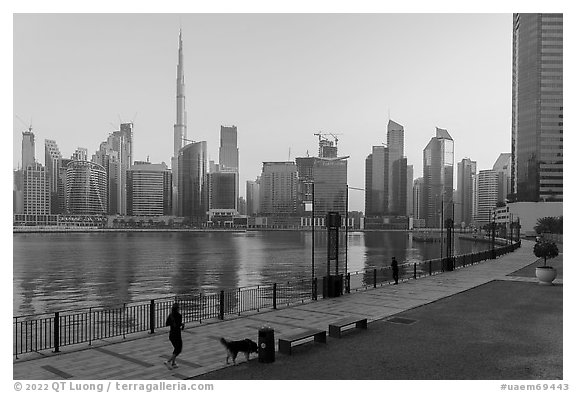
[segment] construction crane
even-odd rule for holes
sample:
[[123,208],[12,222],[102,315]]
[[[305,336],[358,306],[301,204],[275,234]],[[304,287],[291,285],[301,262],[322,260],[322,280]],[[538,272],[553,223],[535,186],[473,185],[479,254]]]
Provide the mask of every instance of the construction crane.
[[29,125],[25,124],[27,123],[23,121],[25,120],[22,120],[19,116],[15,114],[15,116],[24,126],[28,128],[28,131],[32,132],[32,120],[31,120]]
[[332,136],[335,142],[335,146],[337,146],[339,138],[336,136],[340,135],[344,135],[342,134],[327,133],[317,132],[319,133],[314,133],[315,136],[318,136],[319,140],[319,142],[322,142],[322,140],[326,141],[329,139],[325,136]]

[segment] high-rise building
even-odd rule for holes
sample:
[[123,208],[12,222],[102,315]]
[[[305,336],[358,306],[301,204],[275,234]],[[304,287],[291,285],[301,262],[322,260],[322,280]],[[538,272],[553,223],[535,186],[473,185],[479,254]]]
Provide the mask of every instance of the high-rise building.
[[51,203],[51,214],[59,214],[58,205],[58,189],[57,185],[60,163],[62,156],[56,143],[54,140],[45,140],[45,164],[50,193]]
[[[346,214],[347,204],[347,157],[325,158],[327,157],[301,157],[296,159],[300,191],[299,202],[300,211],[302,214],[302,207],[311,202],[314,204],[314,213],[315,217],[324,218],[328,212],[338,212],[344,218]],[[312,200],[312,190],[315,195]]]
[[231,171],[229,172],[215,172],[207,174],[208,212],[208,221],[213,223],[221,222],[228,223],[232,223],[235,216],[239,214],[237,193],[236,190],[238,181],[236,172]]
[[38,163],[33,163],[23,169],[23,214],[49,215],[51,211],[50,206],[50,192],[47,175],[45,167]]
[[505,203],[511,193],[511,153],[501,153],[500,155],[494,164],[492,169],[498,173],[498,202],[502,202]]
[[436,136],[432,138],[426,147],[423,152],[423,173],[424,183],[422,191],[422,214],[426,221],[426,227],[438,228],[444,225],[443,220],[450,218],[452,214],[453,188],[454,143],[453,139],[446,130],[436,127]]
[[406,209],[406,216],[413,216],[414,207],[413,190],[414,174],[413,165],[407,165],[406,189],[407,200]]
[[22,214],[24,210],[23,201],[23,169],[13,170],[13,214]]
[[246,183],[246,192],[247,214],[249,216],[253,216],[257,215],[260,211],[260,177],[259,175],[255,181],[248,180]]
[[[388,167],[388,208],[390,213],[394,213],[397,215],[405,215],[401,208],[405,207],[406,201],[400,202],[396,197],[403,192],[399,189],[406,187],[404,180],[397,177],[396,181],[401,183],[394,183],[394,178],[393,173],[394,167],[394,163],[399,160],[404,156],[404,127],[390,119],[387,126],[387,145],[389,154],[388,159],[389,160]],[[395,201],[403,204],[401,206],[396,206]]]
[[383,216],[388,214],[388,202],[389,184],[388,180],[389,150],[387,146],[373,146],[371,154],[366,159],[365,194],[365,213],[367,217],[374,216]]
[[237,142],[237,127],[233,125],[231,126],[221,126],[220,135],[219,162],[218,172],[232,172],[236,174],[236,185],[234,191],[235,205],[234,209],[238,209],[239,187],[239,154]]
[[78,147],[71,157],[72,160],[79,161],[86,161],[88,156],[88,151],[86,148]]
[[103,215],[107,214],[107,195],[106,172],[102,166],[92,162],[84,160],[74,160],[69,163],[66,168],[66,210],[68,214],[79,215]]
[[172,211],[172,174],[165,163],[158,164],[144,163],[139,163],[133,165],[127,172],[127,214],[131,216],[154,216],[171,215]]
[[102,142],[99,149],[93,157],[92,161],[104,167],[107,173],[108,205],[108,214],[119,214],[123,215],[127,214],[127,171],[132,167],[133,161],[133,123],[121,123],[120,130],[112,132],[108,137],[106,141]]
[[295,163],[291,161],[286,162],[263,162],[262,173],[260,179],[260,214],[267,216],[294,216],[297,214],[298,188],[298,171]]
[[180,29],[176,85],[176,121],[173,134],[174,138],[172,165],[173,183],[173,205],[176,214],[182,204],[179,201],[179,181],[180,177],[178,173],[178,165],[180,154],[180,149],[184,146],[187,139],[187,117],[185,105],[185,91],[184,68],[184,67],[182,32]]
[[107,196],[108,214],[112,215],[121,214],[122,198],[121,188],[120,188],[122,180],[121,176],[120,153],[112,148],[113,144],[112,142],[115,137],[116,136],[110,135],[107,141],[101,143],[98,151],[93,156],[92,161],[104,167],[107,175]]
[[178,198],[179,206],[177,216],[188,217],[193,225],[201,225],[206,221],[207,205],[207,200],[206,177],[208,164],[207,149],[207,143],[203,141],[188,144],[180,149],[178,160],[178,181],[180,194]]
[[563,201],[563,14],[513,14],[512,123],[512,192],[515,196],[515,200],[520,202]]
[[238,171],[239,165],[239,154],[237,142],[237,127],[233,125],[231,126],[221,126],[220,135],[219,161],[220,171]]
[[66,194],[66,188],[67,180],[66,182],[67,175],[67,171],[68,165],[74,160],[70,159],[62,158],[60,162],[57,183],[57,194],[58,196],[57,200],[57,204],[58,214],[67,214],[67,207],[66,203],[67,199]]
[[460,222],[454,223],[460,226],[463,222],[466,226],[471,224],[473,220],[473,181],[476,174],[477,166],[476,161],[473,161],[468,158],[463,158],[459,164],[458,162],[457,179],[458,199],[454,210],[459,212],[458,216]]
[[413,215],[414,219],[425,219],[425,218],[422,212],[422,190],[424,185],[424,181],[423,176],[414,180],[413,191],[413,196],[414,206]]
[[36,162],[35,157],[35,137],[31,127],[26,131],[22,132],[22,168],[25,169],[29,166],[34,164]]
[[406,183],[407,179],[407,159],[404,157],[396,160],[392,163],[392,182],[393,186],[391,190],[392,192],[392,206],[395,208],[389,213],[398,216],[406,216],[407,194],[407,187]]
[[479,226],[487,224],[491,221],[491,216],[496,206],[498,199],[498,173],[492,170],[482,170],[478,172],[477,181],[477,211],[474,220]]

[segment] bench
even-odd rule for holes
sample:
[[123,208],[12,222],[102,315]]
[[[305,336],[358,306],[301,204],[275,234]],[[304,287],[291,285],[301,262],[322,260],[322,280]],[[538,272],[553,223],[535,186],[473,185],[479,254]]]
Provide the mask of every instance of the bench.
[[315,342],[326,343],[326,331],[320,330],[311,329],[288,337],[278,339],[279,352],[284,354],[291,355],[292,343],[308,338],[313,337]]
[[334,322],[329,325],[329,336],[335,338],[341,338],[341,332],[343,327],[354,324],[356,328],[367,329],[367,318],[357,317],[348,317]]

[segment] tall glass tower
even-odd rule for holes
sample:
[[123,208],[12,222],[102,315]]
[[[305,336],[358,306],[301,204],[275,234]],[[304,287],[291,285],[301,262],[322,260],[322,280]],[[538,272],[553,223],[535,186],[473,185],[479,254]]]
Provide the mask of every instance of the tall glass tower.
[[512,186],[516,201],[563,201],[563,14],[513,14],[513,75],[512,100]]
[[176,90],[176,122],[174,125],[174,131],[173,135],[174,139],[174,148],[171,166],[172,164],[173,184],[173,203],[174,213],[178,215],[179,197],[179,183],[180,177],[178,173],[179,153],[180,149],[184,146],[187,139],[187,117],[185,107],[185,91],[183,49],[182,32],[180,29],[177,71]]

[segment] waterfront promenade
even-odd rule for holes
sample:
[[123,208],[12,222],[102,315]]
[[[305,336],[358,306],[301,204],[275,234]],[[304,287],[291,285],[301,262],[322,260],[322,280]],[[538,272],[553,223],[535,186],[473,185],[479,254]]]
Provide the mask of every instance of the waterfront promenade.
[[[525,379],[544,378],[553,379],[562,378],[562,278],[557,279],[553,287],[538,286],[531,273],[522,274],[516,273],[537,260],[532,253],[533,242],[524,241],[522,247],[513,253],[454,271],[359,292],[332,299],[320,300],[286,308],[249,314],[233,319],[190,325],[183,331],[184,349],[179,358],[180,368],[169,370],[162,364],[172,351],[165,329],[159,329],[155,335],[145,334],[129,336],[125,340],[117,339],[72,347],[65,347],[60,354],[45,353],[24,355],[14,361],[13,376],[15,380],[38,379],[143,379],[174,380],[191,378],[212,379],[268,378],[277,379],[324,379],[328,378],[409,379],[436,379],[497,378],[512,379],[517,375],[506,374],[506,368],[499,367],[492,376],[465,374],[478,368],[474,363],[462,362],[460,373],[424,377],[412,370],[412,374],[382,373],[388,367],[372,360],[375,355],[389,354],[391,360],[408,356],[416,363],[424,356],[438,364],[445,358],[446,349],[442,350],[445,340],[434,340],[446,336],[451,326],[456,326],[463,317],[476,324],[489,351],[499,342],[498,336],[511,337],[526,330],[520,315],[508,313],[503,331],[497,331],[491,318],[477,318],[470,314],[465,301],[458,306],[458,299],[471,299],[479,315],[488,315],[502,299],[493,299],[493,294],[500,293],[513,305],[512,300],[527,291],[546,298],[546,290],[555,304],[553,313],[543,320],[551,333],[548,339],[554,342],[553,350],[561,349],[556,357],[547,353],[504,353],[504,363],[517,364],[519,359],[530,355],[540,362],[540,356],[552,371],[537,370],[524,376]],[[326,330],[331,322],[347,316],[366,316],[369,322],[368,331],[348,332],[342,340],[328,338],[327,345],[311,343],[296,347],[292,356],[276,354],[276,363],[264,364],[252,359],[247,365],[242,354],[238,356],[239,365],[235,367],[225,365],[226,352],[219,342],[220,336],[231,340],[247,338],[257,341],[258,328],[266,324],[274,329],[276,339],[312,328]],[[436,323],[427,335],[402,347],[402,337],[408,335],[407,326],[388,322],[391,316],[427,312],[427,318]],[[363,367],[364,374],[341,374],[334,365],[350,366],[370,361],[373,367]],[[466,347],[465,336],[452,333],[451,340],[453,346],[469,350],[481,349]],[[537,315],[538,306],[523,305],[521,316]],[[414,327],[424,326],[414,314]],[[375,339],[383,345],[376,347],[369,347]]]

